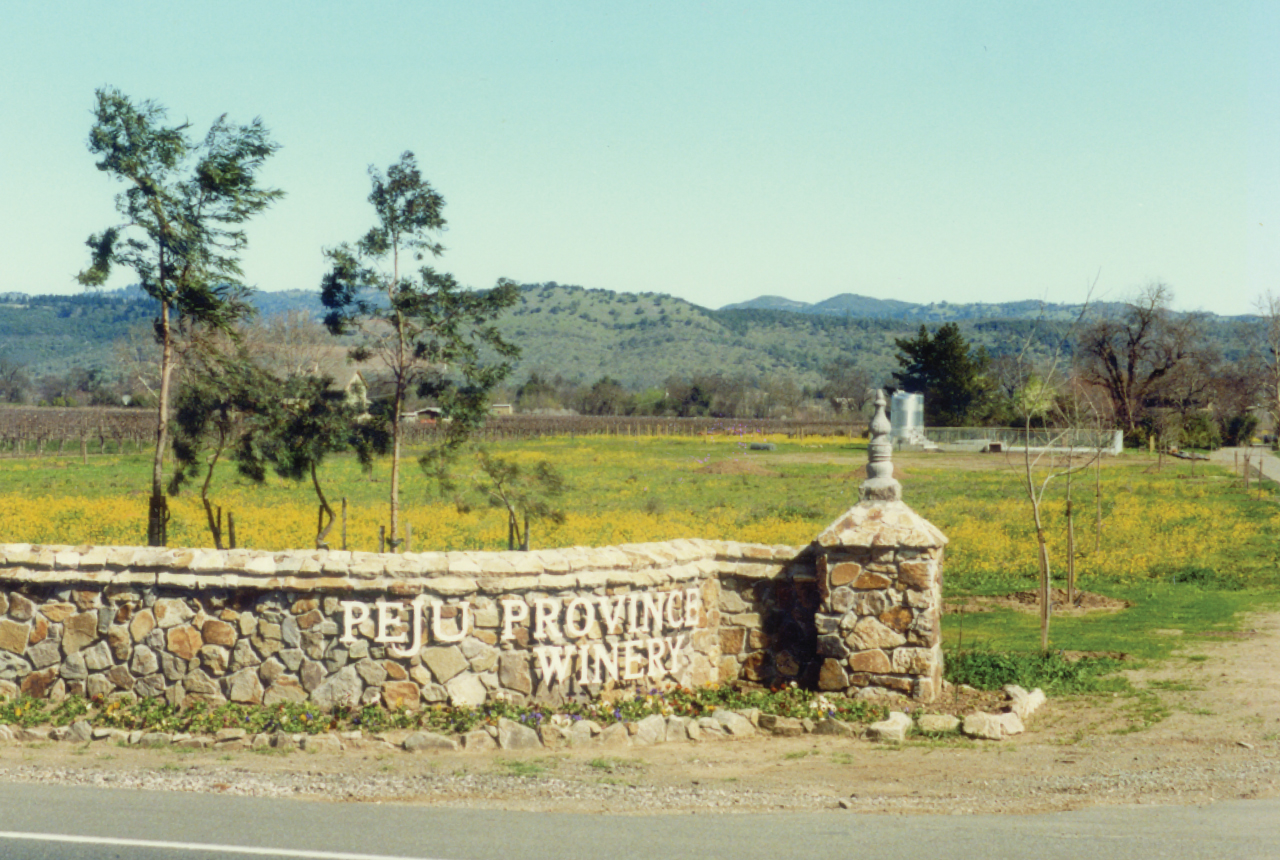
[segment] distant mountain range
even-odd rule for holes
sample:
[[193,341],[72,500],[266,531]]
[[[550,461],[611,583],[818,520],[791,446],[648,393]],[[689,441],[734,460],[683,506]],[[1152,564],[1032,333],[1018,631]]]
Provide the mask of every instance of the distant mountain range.
[[[531,372],[586,383],[607,375],[630,387],[660,386],[669,376],[714,373],[755,377],[784,376],[801,385],[819,385],[822,369],[838,359],[850,359],[885,384],[898,366],[895,339],[914,336],[920,326],[954,321],[970,343],[997,355],[1018,351],[1030,340],[1032,352],[1046,355],[1061,349],[1071,321],[1078,317],[1080,306],[1044,304],[1032,301],[997,304],[923,304],[843,294],[814,305],[771,295],[711,310],[663,293],[622,293],[551,283],[523,285],[518,305],[498,323],[503,333],[522,348],[522,357],[513,377],[519,383]],[[156,303],[136,288],[61,296],[0,293],[0,358],[26,366],[29,374],[64,373],[72,367],[116,369],[115,343],[127,335],[147,338]],[[258,292],[251,299],[263,317],[298,310],[318,317],[322,311],[318,293],[306,291]],[[1247,318],[1211,317],[1209,330],[1229,359],[1247,350]],[[1116,314],[1122,305],[1092,305],[1091,314]]]
[[[767,310],[842,317],[901,320],[917,322],[958,322],[964,320],[1018,319],[1042,319],[1068,322],[1077,318],[1084,306],[1026,301],[1003,303],[971,303],[955,304],[947,302],[924,304],[888,299],[878,299],[850,293],[843,293],[817,303],[808,303],[767,294],[748,301],[723,306],[720,310]],[[1091,313],[1106,315],[1119,312],[1124,306],[1120,303],[1103,303],[1090,306]]]

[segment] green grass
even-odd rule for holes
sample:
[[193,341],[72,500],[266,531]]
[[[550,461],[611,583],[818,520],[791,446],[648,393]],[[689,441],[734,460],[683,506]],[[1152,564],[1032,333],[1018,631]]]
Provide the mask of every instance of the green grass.
[[512,776],[526,778],[534,778],[546,775],[551,770],[555,768],[559,763],[556,759],[548,758],[538,759],[499,759],[496,764],[505,773]]
[[[1163,660],[1190,642],[1206,639],[1209,634],[1237,629],[1245,613],[1275,607],[1280,595],[1259,589],[1223,590],[1178,583],[1152,583],[1139,586],[1106,589],[1107,595],[1133,602],[1130,608],[1115,613],[1099,612],[1080,616],[1052,615],[1050,623],[1050,649],[1123,655],[1134,660]],[[1030,654],[1039,651],[1040,633],[1037,613],[1004,609],[988,612],[947,615],[944,624],[944,647],[952,654],[963,644],[963,652],[1000,650]],[[1182,629],[1182,636],[1157,636],[1151,631],[1172,628]]]
[[1070,662],[1058,653],[1051,652],[1046,654],[1003,651],[969,651],[946,655],[946,675],[954,684],[964,684],[978,689],[994,690],[1010,684],[1017,684],[1025,689],[1042,688],[1046,693],[1055,695],[1094,692],[1118,689],[1117,679],[1104,677],[1114,672],[1120,666],[1116,660],[1088,658]]
[[612,757],[597,757],[587,762],[588,767],[598,771],[610,773],[620,770],[644,770],[644,764],[641,760]]

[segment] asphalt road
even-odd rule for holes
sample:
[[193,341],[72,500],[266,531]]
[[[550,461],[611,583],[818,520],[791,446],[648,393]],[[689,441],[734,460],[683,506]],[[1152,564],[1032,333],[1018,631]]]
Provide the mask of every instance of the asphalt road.
[[807,814],[667,815],[598,815],[512,812],[389,804],[330,803],[184,793],[0,783],[0,857],[27,860],[129,858],[182,858],[186,860],[231,860],[248,857],[310,858],[316,860],[458,860],[549,858],[560,860],[607,860],[611,858],[686,858],[690,860],[883,857],[940,860],[986,858],[1118,860],[1122,858],[1232,858],[1280,858],[1280,799],[1226,802],[1203,806],[1098,807],[1078,812],[1023,816],[939,816],[865,815],[847,810]]
[[1209,457],[1214,462],[1232,466],[1238,470],[1242,470],[1247,457],[1251,467],[1261,472],[1263,476],[1270,480],[1280,482],[1280,458],[1271,452],[1269,448],[1258,446],[1234,448],[1222,448],[1210,453]]

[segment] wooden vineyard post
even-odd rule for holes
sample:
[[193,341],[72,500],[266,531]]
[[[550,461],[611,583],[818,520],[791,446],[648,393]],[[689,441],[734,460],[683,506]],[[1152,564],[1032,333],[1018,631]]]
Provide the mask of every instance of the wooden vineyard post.
[[1067,536],[1067,601],[1068,607],[1074,607],[1076,596],[1076,585],[1074,523],[1072,502],[1069,498],[1066,504]]

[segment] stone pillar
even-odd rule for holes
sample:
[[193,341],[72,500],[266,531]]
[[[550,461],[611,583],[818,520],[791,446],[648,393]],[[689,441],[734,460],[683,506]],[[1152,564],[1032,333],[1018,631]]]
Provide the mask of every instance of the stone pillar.
[[817,537],[816,575],[822,600],[816,616],[819,656],[823,658],[819,679],[820,689],[851,693],[880,690],[903,693],[923,702],[933,701],[941,691],[943,660],[941,645],[942,562],[946,536],[901,501],[901,486],[892,476],[890,423],[885,414],[885,397],[880,391],[871,425],[867,479],[860,487],[860,501]]

